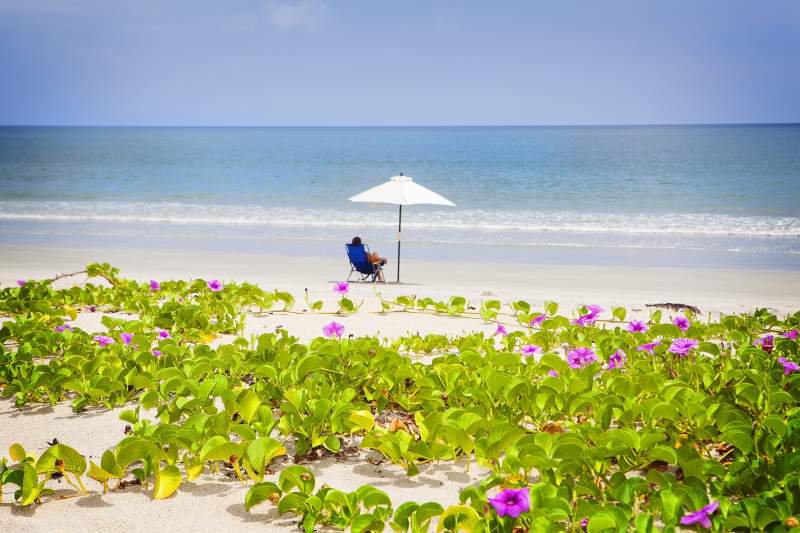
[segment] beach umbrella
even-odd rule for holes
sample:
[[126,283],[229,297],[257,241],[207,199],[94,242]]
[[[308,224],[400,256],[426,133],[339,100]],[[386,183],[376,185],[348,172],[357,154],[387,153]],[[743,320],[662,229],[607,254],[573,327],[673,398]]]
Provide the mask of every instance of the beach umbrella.
[[455,204],[438,194],[414,182],[412,177],[401,175],[394,176],[387,182],[367,190],[350,198],[348,201],[368,203],[385,203],[399,206],[399,215],[397,241],[397,281],[399,283],[402,218],[402,206],[407,205],[434,205],[455,206]]

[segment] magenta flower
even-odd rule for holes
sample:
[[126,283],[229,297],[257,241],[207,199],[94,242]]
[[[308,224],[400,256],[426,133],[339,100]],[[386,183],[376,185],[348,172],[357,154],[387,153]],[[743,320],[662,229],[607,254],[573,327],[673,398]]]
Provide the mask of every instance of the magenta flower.
[[108,336],[102,335],[98,335],[93,337],[93,338],[100,346],[101,347],[105,347],[107,346],[115,343],[114,339]]
[[552,369],[550,371],[549,369],[548,375],[552,377],[558,377],[559,375],[559,374],[556,370]]
[[673,324],[679,328],[683,333],[689,328],[691,324],[689,320],[684,316],[676,316],[673,320]]
[[521,347],[521,351],[523,356],[529,357],[541,354],[543,350],[538,346],[529,344]]
[[506,329],[503,325],[498,323],[497,327],[493,335],[495,336],[500,335],[505,336],[509,335]]
[[570,367],[575,369],[580,368],[584,368],[593,362],[597,360],[596,354],[590,348],[584,347],[579,347],[572,350],[568,353],[567,360]]
[[218,292],[222,290],[223,288],[223,283],[220,281],[216,279],[212,279],[207,282],[207,285],[209,289],[213,292]]
[[60,332],[60,333],[65,331],[66,330],[73,331],[73,329],[69,324],[65,323],[64,324],[59,326],[55,327],[55,331]]
[[334,286],[333,291],[341,296],[343,296],[349,292],[349,283],[347,282],[337,282]]
[[580,522],[580,526],[583,531],[587,531],[588,525],[589,520],[588,517],[584,517]]
[[683,525],[694,525],[699,523],[701,525],[705,528],[711,528],[710,515],[714,514],[718,509],[720,505],[719,501],[715,501],[694,512],[684,515],[679,522]]
[[151,352],[153,356],[158,357],[162,355],[162,353],[161,351],[157,349],[153,349]]
[[333,321],[323,327],[323,333],[326,337],[331,338],[335,337],[340,339],[343,333],[344,333],[345,327],[343,324]]
[[19,287],[23,287],[26,283],[26,280],[20,279],[19,278],[16,282],[16,283]]
[[595,305],[588,305],[584,307],[587,309],[587,312],[579,317],[578,319],[573,320],[573,324],[575,324],[583,327],[594,324],[597,319],[599,314],[605,311],[601,306]]
[[625,363],[627,359],[625,352],[618,348],[614,354],[609,357],[609,369],[618,369],[622,367]]
[[760,346],[763,351],[771,355],[774,347],[774,335],[768,334],[754,341],[753,345],[757,347]]
[[636,332],[645,332],[648,330],[648,326],[644,322],[640,320],[633,320],[627,325],[626,330],[629,332],[635,333]]
[[778,357],[778,361],[784,368],[784,374],[789,375],[794,372],[800,371],[800,365],[783,357]]
[[150,279],[149,283],[151,292],[152,291],[160,291],[161,289],[160,283],[158,281]]
[[163,339],[167,339],[171,337],[170,333],[168,331],[159,329],[158,332],[158,334],[159,338]]
[[797,341],[798,337],[800,333],[797,329],[793,329],[783,334],[783,337],[796,341]]
[[513,518],[519,517],[523,512],[527,512],[530,508],[529,491],[528,487],[519,489],[505,489],[494,498],[490,498],[489,502],[500,517],[509,516]]
[[681,357],[686,357],[691,350],[697,347],[700,344],[697,340],[685,338],[679,338],[674,340],[668,350],[671,353],[673,353]]
[[126,346],[130,344],[133,338],[133,334],[124,332],[120,332],[120,338],[121,340]]
[[655,353],[654,352],[655,347],[660,346],[661,342],[657,340],[650,343],[648,343],[641,345],[636,348],[637,351],[646,351],[651,354]]
[[533,327],[540,327],[543,322],[547,317],[547,315],[543,313],[538,315],[531,319],[530,324]]

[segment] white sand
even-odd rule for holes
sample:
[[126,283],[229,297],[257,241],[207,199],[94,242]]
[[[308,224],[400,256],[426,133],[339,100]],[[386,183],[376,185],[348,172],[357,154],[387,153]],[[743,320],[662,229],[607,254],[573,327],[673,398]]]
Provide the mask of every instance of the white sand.
[[[767,306],[780,314],[800,308],[800,272],[670,268],[647,268],[472,264],[407,262],[401,276],[409,283],[380,285],[378,289],[388,299],[405,293],[442,299],[458,294],[478,303],[486,298],[525,299],[539,308],[546,298],[560,302],[565,313],[581,303],[620,305],[644,311],[644,303],[678,302],[699,306],[704,313],[739,312]],[[248,320],[245,335],[273,330],[280,325],[305,341],[318,335],[330,316],[304,313],[303,288],[308,288],[313,299],[325,298],[327,310],[334,311],[332,283],[344,278],[349,270],[343,259],[200,252],[153,252],[140,250],[43,248],[0,245],[0,285],[6,286],[21,278],[41,278],[82,269],[90,261],[106,261],[122,269],[122,275],[140,280],[200,277],[253,282],[267,288],[287,289],[298,298],[295,315],[274,314]],[[24,509],[7,503],[0,506],[0,531],[174,531],[227,530],[282,531],[295,528],[295,518],[277,516],[271,504],[263,504],[247,514],[243,505],[246,489],[237,480],[207,475],[196,482],[183,484],[176,495],[165,501],[151,501],[149,493],[136,486],[102,496],[100,484],[87,480],[90,496],[51,501]],[[73,414],[67,405],[15,408],[11,400],[0,400],[0,450],[5,451],[14,441],[39,454],[54,436],[95,459],[122,438],[125,423],[118,419],[119,409]],[[371,465],[363,455],[342,463],[327,458],[310,465],[318,475],[318,487],[324,483],[346,491],[368,483],[389,492],[395,506],[405,501],[437,501],[444,505],[456,503],[459,489],[482,478],[480,470],[473,467],[468,475],[463,465],[439,464],[427,466],[419,476],[407,478],[402,470],[389,464]],[[373,285],[352,285],[352,298],[366,301],[361,313],[337,319],[354,335],[378,334],[392,338],[408,332],[458,333],[475,330],[492,331],[493,327],[471,319],[457,319],[417,314],[378,314]],[[78,323],[85,330],[100,330],[101,313],[84,313]],[[72,494],[61,484],[52,484],[62,494]],[[4,501],[13,499],[5,487]],[[395,275],[390,264],[389,279]]]

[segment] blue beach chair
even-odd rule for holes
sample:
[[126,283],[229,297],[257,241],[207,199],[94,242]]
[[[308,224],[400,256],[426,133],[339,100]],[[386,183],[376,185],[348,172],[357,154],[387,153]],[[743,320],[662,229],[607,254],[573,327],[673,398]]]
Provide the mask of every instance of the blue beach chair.
[[372,282],[376,281],[381,273],[382,266],[371,263],[368,258],[370,253],[368,246],[361,244],[345,244],[347,253],[351,268],[351,271],[346,281],[350,281],[351,277],[355,274],[360,277],[359,281],[365,281],[370,278]]

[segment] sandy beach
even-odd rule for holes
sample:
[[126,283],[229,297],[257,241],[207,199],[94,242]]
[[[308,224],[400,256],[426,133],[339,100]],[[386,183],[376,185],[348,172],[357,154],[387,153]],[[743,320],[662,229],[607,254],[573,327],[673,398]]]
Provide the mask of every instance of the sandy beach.
[[[756,307],[767,307],[779,314],[795,309],[800,299],[800,273],[789,271],[563,266],[526,264],[511,268],[503,264],[409,261],[403,268],[404,284],[352,284],[351,296],[364,305],[358,313],[340,319],[353,335],[376,335],[390,339],[410,332],[458,334],[471,331],[491,332],[494,327],[476,319],[407,314],[380,314],[376,290],[389,299],[404,294],[442,298],[460,294],[475,303],[492,297],[507,302],[522,298],[539,307],[544,300],[557,300],[565,310],[584,303],[626,306],[636,314],[647,315],[647,303],[676,302],[694,305],[709,314],[751,311]],[[281,327],[305,341],[320,335],[325,317],[304,312],[303,290],[333,309],[332,285],[348,273],[344,260],[335,258],[201,252],[172,252],[128,249],[82,249],[4,245],[0,249],[0,284],[7,286],[19,279],[45,278],[81,270],[88,262],[106,261],[120,268],[125,277],[143,280],[213,277],[229,281],[246,281],[292,292],[298,299],[293,314],[277,313],[247,319],[244,337]],[[50,501],[46,505],[23,508],[7,505],[0,506],[0,528],[4,531],[151,531],[155,528],[181,532],[203,530],[277,531],[294,529],[297,521],[265,506],[246,512],[242,500],[247,489],[234,478],[206,474],[197,481],[184,484],[175,496],[163,501],[152,501],[148,492],[137,486],[102,495],[99,484],[89,481],[89,496]],[[327,483],[347,491],[368,483],[388,492],[396,506],[405,501],[437,501],[444,505],[457,503],[458,490],[481,479],[482,470],[474,466],[467,472],[462,464],[433,464],[423,467],[421,475],[409,479],[401,468],[381,460],[379,454],[362,451],[345,459],[324,458],[311,464],[320,484]],[[92,409],[78,416],[65,403],[56,406],[28,405],[18,410],[8,398],[0,402],[0,449],[7,450],[12,443],[20,442],[35,453],[41,453],[53,437],[75,446],[93,461],[122,438],[125,422],[118,419],[119,410]],[[100,331],[102,313],[81,313],[75,324],[88,331]],[[58,286],[83,281],[81,275],[56,282]],[[394,274],[390,263],[389,278]]]

